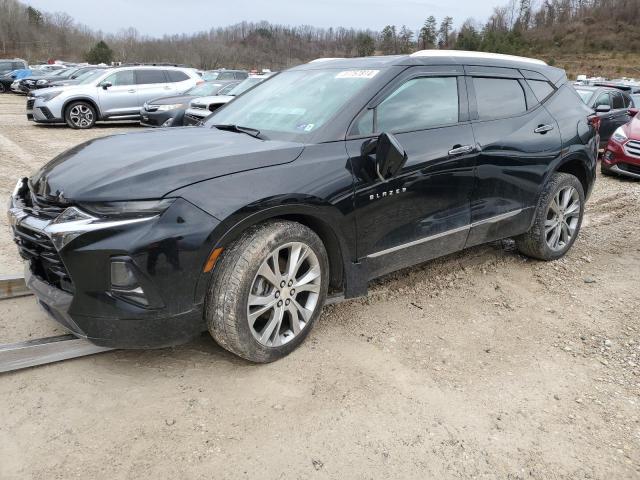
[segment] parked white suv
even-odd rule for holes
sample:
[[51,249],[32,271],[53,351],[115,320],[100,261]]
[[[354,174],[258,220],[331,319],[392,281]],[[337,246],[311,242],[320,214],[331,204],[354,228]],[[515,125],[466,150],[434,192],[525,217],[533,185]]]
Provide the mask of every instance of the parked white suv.
[[98,71],[74,85],[41,89],[30,94],[27,100],[27,119],[40,123],[57,123],[66,122],[70,127],[78,129],[92,128],[96,121],[105,120],[134,120],[140,118],[140,109],[145,102],[154,98],[182,93],[202,81],[195,71],[187,68],[147,66],[122,67]]

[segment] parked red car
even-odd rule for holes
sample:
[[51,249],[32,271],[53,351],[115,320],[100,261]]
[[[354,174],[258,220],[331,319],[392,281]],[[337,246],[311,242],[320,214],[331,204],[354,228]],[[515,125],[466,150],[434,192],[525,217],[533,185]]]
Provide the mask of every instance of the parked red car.
[[608,143],[602,159],[601,168],[602,173],[608,175],[621,175],[640,179],[640,117],[638,108],[629,108],[629,114],[633,116],[631,121],[615,130]]

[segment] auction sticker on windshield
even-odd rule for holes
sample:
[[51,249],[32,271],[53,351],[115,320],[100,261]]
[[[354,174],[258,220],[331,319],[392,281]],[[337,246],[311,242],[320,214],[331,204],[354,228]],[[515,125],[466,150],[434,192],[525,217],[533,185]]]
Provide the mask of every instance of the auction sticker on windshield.
[[380,70],[349,70],[347,71],[343,71],[339,73],[335,76],[336,79],[347,78],[363,78],[370,79],[374,77]]

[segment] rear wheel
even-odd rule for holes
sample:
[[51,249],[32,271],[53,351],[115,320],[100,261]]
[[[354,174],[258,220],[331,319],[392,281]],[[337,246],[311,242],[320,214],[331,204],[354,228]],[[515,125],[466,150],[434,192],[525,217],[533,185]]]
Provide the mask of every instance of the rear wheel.
[[65,114],[65,120],[68,126],[75,129],[88,129],[93,127],[97,119],[95,108],[88,102],[79,101],[71,103],[66,109]]
[[6,92],[6,88],[4,84],[2,83],[0,83],[0,93],[4,93]]
[[554,173],[544,188],[539,200],[533,225],[528,232],[516,238],[516,244],[520,252],[528,256],[542,260],[554,260],[563,256],[570,249],[579,233],[583,216],[585,199],[582,184],[575,176],[565,173]]
[[205,306],[205,315],[211,335],[222,347],[250,361],[263,363],[276,360],[290,353],[304,340],[320,313],[326,297],[328,282],[328,261],[326,251],[320,239],[312,230],[296,222],[282,221],[272,221],[251,228],[224,251],[215,267]]

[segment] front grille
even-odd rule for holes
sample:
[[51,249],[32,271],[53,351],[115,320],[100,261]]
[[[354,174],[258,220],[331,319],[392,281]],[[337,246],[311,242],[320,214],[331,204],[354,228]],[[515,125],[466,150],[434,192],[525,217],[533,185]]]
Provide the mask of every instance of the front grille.
[[[73,293],[73,285],[67,270],[50,238],[43,232],[34,230],[22,224],[13,226],[14,240],[18,247],[20,256],[28,262],[31,272],[39,278],[57,288]],[[22,188],[14,199],[16,206],[20,208],[28,215],[44,220],[52,220],[58,217],[67,207],[54,201],[35,194],[28,188]]]
[[628,141],[625,145],[625,149],[628,155],[640,158],[640,141],[630,140],[632,141]]
[[27,99],[26,109],[28,110],[32,110],[34,106],[35,100],[36,99],[29,99],[28,101]]
[[73,285],[65,266],[49,237],[43,233],[34,231],[20,225],[17,225],[14,229],[14,240],[18,247],[20,256],[28,262],[31,272],[42,280],[57,288],[73,293]]
[[201,109],[205,110],[207,109],[206,105],[202,104],[199,104],[195,103],[191,105],[192,108],[197,109]]

